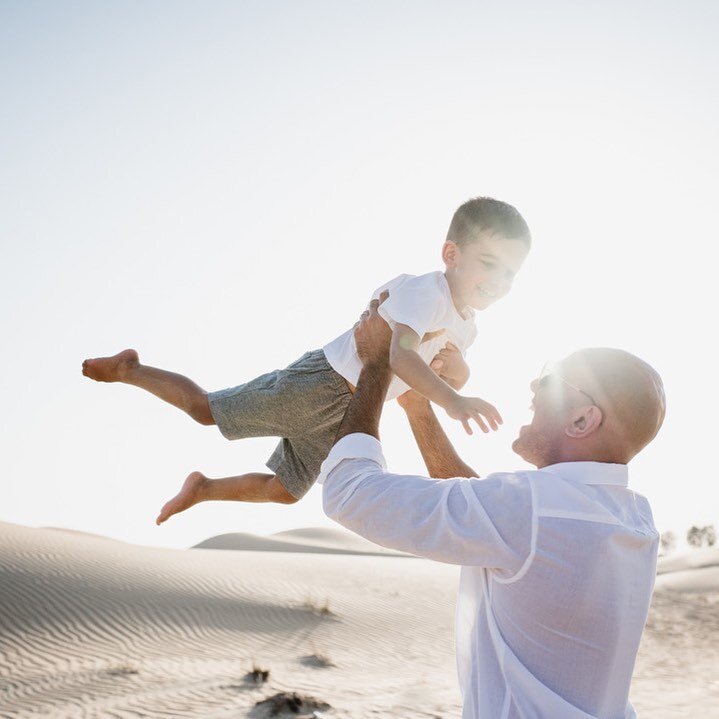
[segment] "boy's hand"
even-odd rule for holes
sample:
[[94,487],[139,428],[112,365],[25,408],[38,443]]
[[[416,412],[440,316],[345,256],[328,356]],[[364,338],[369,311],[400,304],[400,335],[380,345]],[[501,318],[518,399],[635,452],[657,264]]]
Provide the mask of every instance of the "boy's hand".
[[458,391],[465,385],[469,378],[470,370],[459,349],[452,342],[447,342],[445,346],[434,358],[429,366],[445,381],[454,389]]
[[445,407],[448,414],[451,418],[461,421],[467,433],[471,435],[473,433],[469,421],[471,419],[477,422],[482,431],[486,433],[489,431],[484,421],[485,419],[492,429],[496,431],[499,424],[502,424],[502,419],[498,411],[490,404],[479,398],[473,397],[458,396],[450,404]]

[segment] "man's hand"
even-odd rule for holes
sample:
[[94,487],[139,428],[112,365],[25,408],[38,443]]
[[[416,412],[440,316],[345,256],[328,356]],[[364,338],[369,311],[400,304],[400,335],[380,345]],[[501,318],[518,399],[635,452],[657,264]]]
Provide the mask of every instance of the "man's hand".
[[389,292],[385,290],[381,294],[379,299],[375,299],[370,302],[369,309],[363,312],[359,322],[355,324],[354,333],[358,356],[364,366],[371,365],[389,366],[389,351],[392,334],[392,330],[378,312],[378,306],[389,297]]
[[468,380],[470,373],[469,367],[459,349],[452,342],[447,342],[444,348],[440,350],[429,365],[438,375],[454,389],[458,391],[462,389]]
[[354,325],[354,334],[358,355],[363,364],[356,387],[339,428],[335,442],[350,434],[357,433],[365,433],[379,439],[379,421],[392,375],[389,360],[389,350],[392,333],[390,328],[377,311],[379,304],[387,299],[389,293],[385,291],[381,294],[379,299],[371,302],[368,310],[362,313],[360,321]]
[[[457,391],[461,390],[469,378],[470,370],[459,349],[452,342],[447,342],[444,348],[437,353],[429,366],[437,375]],[[414,389],[409,389],[397,398],[398,403],[406,412],[423,410],[427,408],[429,401]]]

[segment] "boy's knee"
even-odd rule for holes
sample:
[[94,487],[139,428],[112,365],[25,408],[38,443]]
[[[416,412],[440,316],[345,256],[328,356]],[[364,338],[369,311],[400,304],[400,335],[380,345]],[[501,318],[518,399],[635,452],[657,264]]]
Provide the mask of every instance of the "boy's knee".
[[271,480],[270,487],[271,501],[284,504],[294,504],[300,500],[289,493],[287,489],[282,484],[278,477],[276,476]]
[[190,412],[192,418],[199,423],[206,426],[216,425],[216,423],[210,409],[207,393],[205,393],[194,402]]

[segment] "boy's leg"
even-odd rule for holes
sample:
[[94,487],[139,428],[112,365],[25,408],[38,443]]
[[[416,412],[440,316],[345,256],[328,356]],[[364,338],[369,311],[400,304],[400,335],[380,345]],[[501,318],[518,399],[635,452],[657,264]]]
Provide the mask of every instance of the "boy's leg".
[[84,375],[99,382],[120,382],[139,387],[184,411],[202,425],[214,425],[215,421],[210,410],[206,392],[187,377],[164,370],[140,364],[137,352],[130,348],[110,357],[88,359],[83,362],[82,371]]
[[272,502],[286,504],[291,504],[299,501],[286,490],[276,475],[265,473],[250,473],[238,476],[219,479],[211,479],[198,472],[192,472],[185,481],[179,493],[165,504],[156,520],[158,525],[164,522],[172,515],[183,511],[200,502],[216,500],[255,502]]

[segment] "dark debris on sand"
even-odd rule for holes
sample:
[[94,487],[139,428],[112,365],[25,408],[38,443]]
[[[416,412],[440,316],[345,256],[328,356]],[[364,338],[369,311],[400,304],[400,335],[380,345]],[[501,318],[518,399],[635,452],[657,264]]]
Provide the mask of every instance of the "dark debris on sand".
[[281,692],[266,699],[256,703],[256,708],[267,712],[261,715],[271,717],[290,714],[301,716],[312,717],[315,711],[323,711],[329,709],[330,705],[313,697],[301,695],[296,693]]
[[313,654],[301,657],[300,661],[303,665],[318,668],[327,668],[336,666],[334,662],[326,655],[318,653]]
[[262,669],[256,666],[253,666],[252,670],[245,675],[245,681],[256,684],[262,684],[266,682],[269,678],[270,670]]

